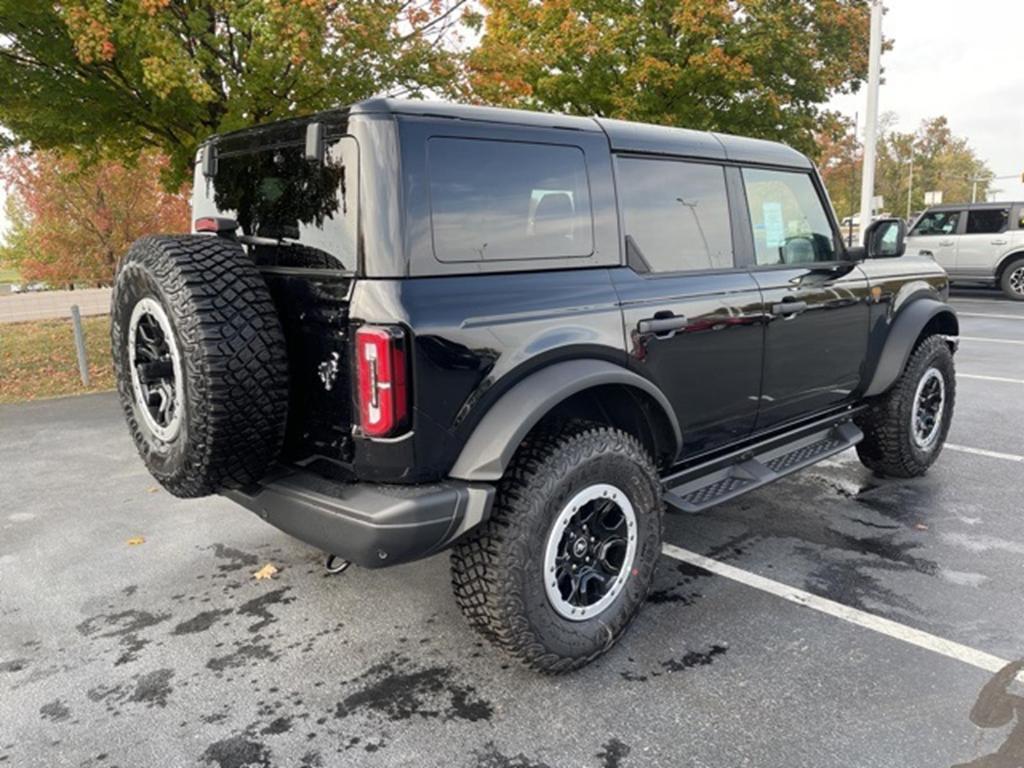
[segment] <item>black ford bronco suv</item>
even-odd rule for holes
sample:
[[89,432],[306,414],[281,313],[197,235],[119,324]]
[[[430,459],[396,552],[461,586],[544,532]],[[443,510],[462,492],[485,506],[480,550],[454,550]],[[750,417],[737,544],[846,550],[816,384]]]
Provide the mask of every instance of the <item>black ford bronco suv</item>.
[[225,495],[282,530],[325,551],[334,565],[391,566],[450,549],[454,593],[469,622],[497,644],[543,672],[576,669],[612,647],[644,602],[661,549],[663,510],[698,513],[850,447],[876,473],[903,478],[922,475],[939,455],[952,419],[957,317],[947,303],[948,277],[932,259],[904,254],[904,224],[894,218],[873,223],[861,248],[845,248],[821,181],[808,158],[780,143],[610,120],[376,98],[350,107],[212,138],[196,157],[193,234],[145,237],[133,245],[119,266],[113,300],[112,344],[121,401],[135,443],[151,473],[175,496]]

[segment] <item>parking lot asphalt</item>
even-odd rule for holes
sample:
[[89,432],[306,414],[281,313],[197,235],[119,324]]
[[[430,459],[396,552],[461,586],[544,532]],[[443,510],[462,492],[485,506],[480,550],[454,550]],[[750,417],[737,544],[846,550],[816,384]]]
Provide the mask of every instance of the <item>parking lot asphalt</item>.
[[[177,500],[156,487],[133,450],[112,394],[0,407],[0,766],[425,766],[631,768],[635,766],[1001,766],[1024,765],[1024,685],[1010,682],[1008,699],[991,671],[907,641],[899,632],[878,632],[664,556],[651,600],[622,642],[605,657],[570,677],[547,678],[525,671],[474,637],[450,597],[446,556],[376,572],[354,568],[340,576],[325,576],[320,554],[223,499]],[[874,479],[850,452],[701,515],[668,517],[665,540],[679,547],[872,616],[1008,661],[1024,658],[1024,511],[1020,502],[1024,473],[1024,349],[1024,332],[1024,308],[987,291],[957,290],[953,302],[963,314],[958,382],[957,410],[947,449],[926,477],[912,482]],[[272,579],[256,580],[252,574],[269,562],[280,570]]]

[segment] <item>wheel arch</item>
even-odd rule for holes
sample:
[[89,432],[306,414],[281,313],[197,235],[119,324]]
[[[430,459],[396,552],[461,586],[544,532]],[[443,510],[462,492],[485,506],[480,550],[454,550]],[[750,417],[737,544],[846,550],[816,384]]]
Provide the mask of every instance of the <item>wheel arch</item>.
[[946,303],[930,297],[915,300],[903,308],[893,321],[872,377],[864,395],[868,397],[880,394],[888,389],[895,382],[906,365],[908,359],[923,338],[932,335],[959,336],[959,323],[955,310]]
[[1020,258],[1024,258],[1024,249],[1018,249],[1002,257],[996,267],[995,272],[995,278],[997,285],[1001,282],[1005,271],[1013,261]]
[[565,418],[582,417],[606,423],[636,436],[656,461],[669,462],[675,458],[682,443],[681,429],[667,398],[657,386],[633,371],[604,360],[588,359],[559,362],[537,371],[513,387],[498,400],[476,426],[449,473],[452,478],[474,481],[494,481],[500,479],[518,447],[529,433],[546,418]]

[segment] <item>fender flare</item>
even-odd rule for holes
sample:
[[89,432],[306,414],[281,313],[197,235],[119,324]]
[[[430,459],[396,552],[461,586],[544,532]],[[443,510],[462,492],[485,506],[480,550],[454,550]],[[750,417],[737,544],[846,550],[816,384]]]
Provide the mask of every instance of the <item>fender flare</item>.
[[560,362],[542,369],[516,384],[497,401],[475,427],[449,474],[453,478],[471,481],[495,481],[501,478],[514,453],[531,429],[553,408],[572,395],[597,386],[619,384],[635,388],[652,397],[658,404],[671,425],[678,450],[682,443],[682,432],[671,405],[664,393],[651,382],[636,373],[607,361],[590,359]]
[[896,317],[891,326],[870,383],[864,393],[865,397],[875,396],[884,392],[895,382],[902,372],[918,338],[925,327],[932,319],[943,314],[948,315],[954,329],[953,335],[959,334],[959,325],[955,310],[948,304],[933,298],[928,297],[916,300],[908,304]]
[[1021,257],[1024,257],[1024,250],[1019,249],[1007,254],[1001,258],[994,271],[994,277],[997,282],[1001,280],[1003,275],[1004,270],[1008,267],[1011,262]]

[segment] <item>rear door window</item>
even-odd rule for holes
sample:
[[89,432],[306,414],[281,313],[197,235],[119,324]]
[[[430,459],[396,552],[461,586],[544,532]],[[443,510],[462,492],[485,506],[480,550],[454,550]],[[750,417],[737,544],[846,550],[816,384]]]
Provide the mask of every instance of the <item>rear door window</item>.
[[833,231],[822,200],[809,174],[801,172],[746,168],[742,172],[751,219],[757,264],[761,266],[788,265],[832,261],[837,258]]
[[618,190],[628,251],[652,272],[666,272],[733,268],[733,249],[724,168],[720,166],[676,161],[639,158],[619,158],[617,165]]
[[990,209],[970,210],[967,217],[966,234],[992,234],[1004,232],[1007,228],[1009,221],[1009,208],[1001,208],[999,209]]
[[576,146],[507,141],[434,137],[428,141],[428,166],[431,222],[435,257],[442,262],[457,262],[584,257],[593,253],[593,224],[584,151]]
[[948,210],[929,211],[922,215],[910,233],[913,236],[948,235],[956,234],[962,211]]

